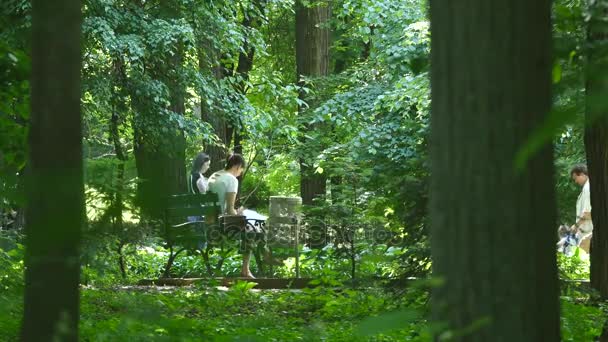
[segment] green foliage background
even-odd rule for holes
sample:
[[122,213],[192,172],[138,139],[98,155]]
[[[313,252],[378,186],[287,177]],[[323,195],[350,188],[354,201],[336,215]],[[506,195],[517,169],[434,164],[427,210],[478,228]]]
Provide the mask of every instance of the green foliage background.
[[[438,328],[426,323],[428,287],[403,290],[409,277],[428,277],[431,269],[427,225],[427,210],[429,170],[427,150],[430,110],[429,58],[430,38],[426,0],[338,0],[332,2],[330,76],[306,80],[305,89],[299,88],[295,70],[295,24],[293,0],[229,1],[170,0],[164,8],[159,1],[113,0],[84,0],[82,97],[87,213],[88,219],[82,251],[82,339],[98,341],[141,340],[296,340],[427,341]],[[159,278],[168,254],[157,222],[143,221],[136,199],[138,179],[134,149],[136,131],[146,131],[145,139],[162,149],[170,145],[165,136],[173,129],[185,135],[187,156],[221,143],[209,123],[200,118],[203,107],[245,132],[243,146],[247,159],[252,162],[241,186],[245,205],[265,213],[270,195],[299,195],[299,157],[314,150],[314,168],[329,178],[329,192],[308,212],[325,218],[330,238],[325,249],[302,249],[302,275],[318,279],[322,286],[301,292],[254,292],[244,283],[226,292],[207,287],[170,291],[140,289],[132,286],[141,278]],[[18,234],[23,205],[23,174],[27,159],[27,122],[29,115],[29,55],[30,1],[4,0],[0,6],[0,279],[0,339],[16,339],[21,313],[23,258],[22,237]],[[579,190],[569,179],[570,166],[585,160],[583,141],[584,118],[585,4],[579,0],[560,0],[554,2],[554,105],[551,117],[521,150],[528,156],[540,142],[554,141],[559,223],[573,223],[574,205]],[[578,289],[562,291],[562,329],[564,341],[591,340],[601,332],[605,309],[592,295]],[[191,251],[177,258],[171,276],[184,277],[207,275],[201,255]],[[218,68],[237,64],[245,42],[255,48],[254,66],[247,78],[235,73],[219,79]],[[565,279],[580,279],[588,275],[584,259],[560,257],[560,276]],[[286,259],[284,265],[273,270],[272,276],[293,277],[295,260],[284,249],[275,252]],[[240,258],[235,249],[224,254],[223,275],[238,275]],[[169,109],[174,86],[185,89],[185,112],[183,116]],[[118,113],[119,144],[126,153],[126,160],[119,160],[109,130],[113,113]],[[124,225],[117,230],[111,212],[119,191],[124,202]],[[254,28],[241,25],[247,14],[261,18]],[[386,330],[370,332],[364,327],[386,323]],[[302,127],[313,122],[321,129],[304,133]],[[299,91],[307,92],[309,105],[298,99]],[[126,265],[124,278],[119,267],[121,255]],[[166,62],[179,53],[179,64]],[[210,257],[214,263],[221,259],[218,252]],[[182,13],[176,18],[169,7]],[[381,321],[367,321],[378,314]],[[299,105],[308,108],[298,115]],[[118,176],[124,164],[124,179]],[[244,85],[244,93],[234,90]]]

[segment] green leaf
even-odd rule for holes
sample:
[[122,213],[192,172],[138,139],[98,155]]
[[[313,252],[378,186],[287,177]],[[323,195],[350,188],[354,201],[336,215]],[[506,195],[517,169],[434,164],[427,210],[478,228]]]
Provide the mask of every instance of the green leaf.
[[385,332],[391,330],[403,328],[406,324],[411,323],[418,319],[420,315],[415,309],[405,309],[399,311],[387,313],[374,317],[368,318],[361,323],[358,328],[358,332],[360,335],[369,336]]
[[562,68],[559,62],[556,62],[553,67],[552,74],[552,80],[554,84],[556,84],[560,82],[562,77]]

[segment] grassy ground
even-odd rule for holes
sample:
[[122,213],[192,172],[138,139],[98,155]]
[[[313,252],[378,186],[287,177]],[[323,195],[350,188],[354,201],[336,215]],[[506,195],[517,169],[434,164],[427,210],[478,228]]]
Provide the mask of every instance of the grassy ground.
[[[335,290],[323,287],[298,291],[294,290],[250,290],[247,282],[229,289],[196,287],[173,289],[150,288],[144,289],[135,287],[102,289],[84,288],[82,294],[80,335],[82,341],[321,341],[429,341],[425,322],[419,314],[423,309],[426,296],[419,292],[396,296],[377,290]],[[20,314],[20,303],[12,302],[12,309],[1,314],[0,335],[5,341],[16,339]],[[375,319],[369,317],[385,311],[394,312]],[[405,306],[419,310],[398,311]]]
[[[220,288],[213,284],[204,284],[183,288],[125,286],[135,281],[122,280],[114,273],[98,273],[86,266],[84,278],[89,279],[89,286],[83,286],[81,292],[80,336],[82,341],[397,341],[431,341],[432,330],[444,332],[440,327],[430,325],[425,318],[428,312],[428,290],[432,283],[408,284],[406,289],[391,289],[379,287],[353,289],[338,281],[335,272],[317,272],[316,281],[322,283],[318,287],[302,290],[255,290],[252,283],[241,282],[230,288]],[[608,308],[590,289],[578,286],[572,282],[563,282],[561,301],[562,341],[595,341],[602,332]],[[0,252],[0,341],[16,341],[22,314],[23,268],[22,247],[6,252]],[[569,258],[559,255],[559,266],[562,279],[583,279],[588,277],[588,263],[577,256]],[[164,257],[153,254],[155,258],[133,259],[131,272],[139,277],[156,275]],[[176,268],[193,269],[201,266],[193,263],[198,258],[184,258]]]

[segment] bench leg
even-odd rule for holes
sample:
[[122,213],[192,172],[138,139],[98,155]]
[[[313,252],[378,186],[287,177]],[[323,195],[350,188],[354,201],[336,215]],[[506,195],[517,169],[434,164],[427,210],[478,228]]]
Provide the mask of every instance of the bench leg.
[[185,250],[185,248],[182,248],[178,250],[174,253],[173,251],[173,247],[170,247],[170,253],[169,258],[166,264],[163,273],[163,277],[167,279],[170,275],[170,271],[172,266],[175,259],[179,254]]
[[254,256],[256,261],[257,269],[258,267],[258,272],[260,275],[264,275],[264,265],[262,260],[261,255],[263,251],[264,246],[260,245],[255,248],[254,251]]
[[210,277],[213,277],[214,274],[213,270],[213,266],[212,268],[209,258],[209,246],[208,246],[202,250],[201,251],[207,272]]

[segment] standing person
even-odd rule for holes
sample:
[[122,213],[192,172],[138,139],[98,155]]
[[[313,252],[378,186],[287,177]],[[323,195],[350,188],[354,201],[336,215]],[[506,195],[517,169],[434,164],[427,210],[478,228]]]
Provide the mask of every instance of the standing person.
[[573,181],[582,187],[581,193],[579,195],[576,204],[576,219],[574,224],[571,228],[576,234],[577,239],[580,241],[579,246],[588,253],[590,249],[590,243],[593,226],[591,214],[590,188],[587,168],[585,164],[576,164],[571,170],[570,174]]
[[190,191],[195,194],[199,193],[202,194],[206,193],[208,190],[208,180],[204,177],[204,173],[209,169],[210,165],[210,157],[206,153],[200,152],[195,158],[193,162],[192,167],[190,178]]
[[[222,215],[242,215],[244,208],[235,209],[236,198],[238,190],[238,181],[237,177],[241,175],[246,165],[246,163],[242,155],[238,154],[232,154],[227,159],[225,169],[213,173],[209,179],[209,190],[217,194],[219,201]],[[241,275],[248,278],[254,278],[250,270],[249,266],[251,255],[251,251],[247,249],[243,251],[243,261]]]

